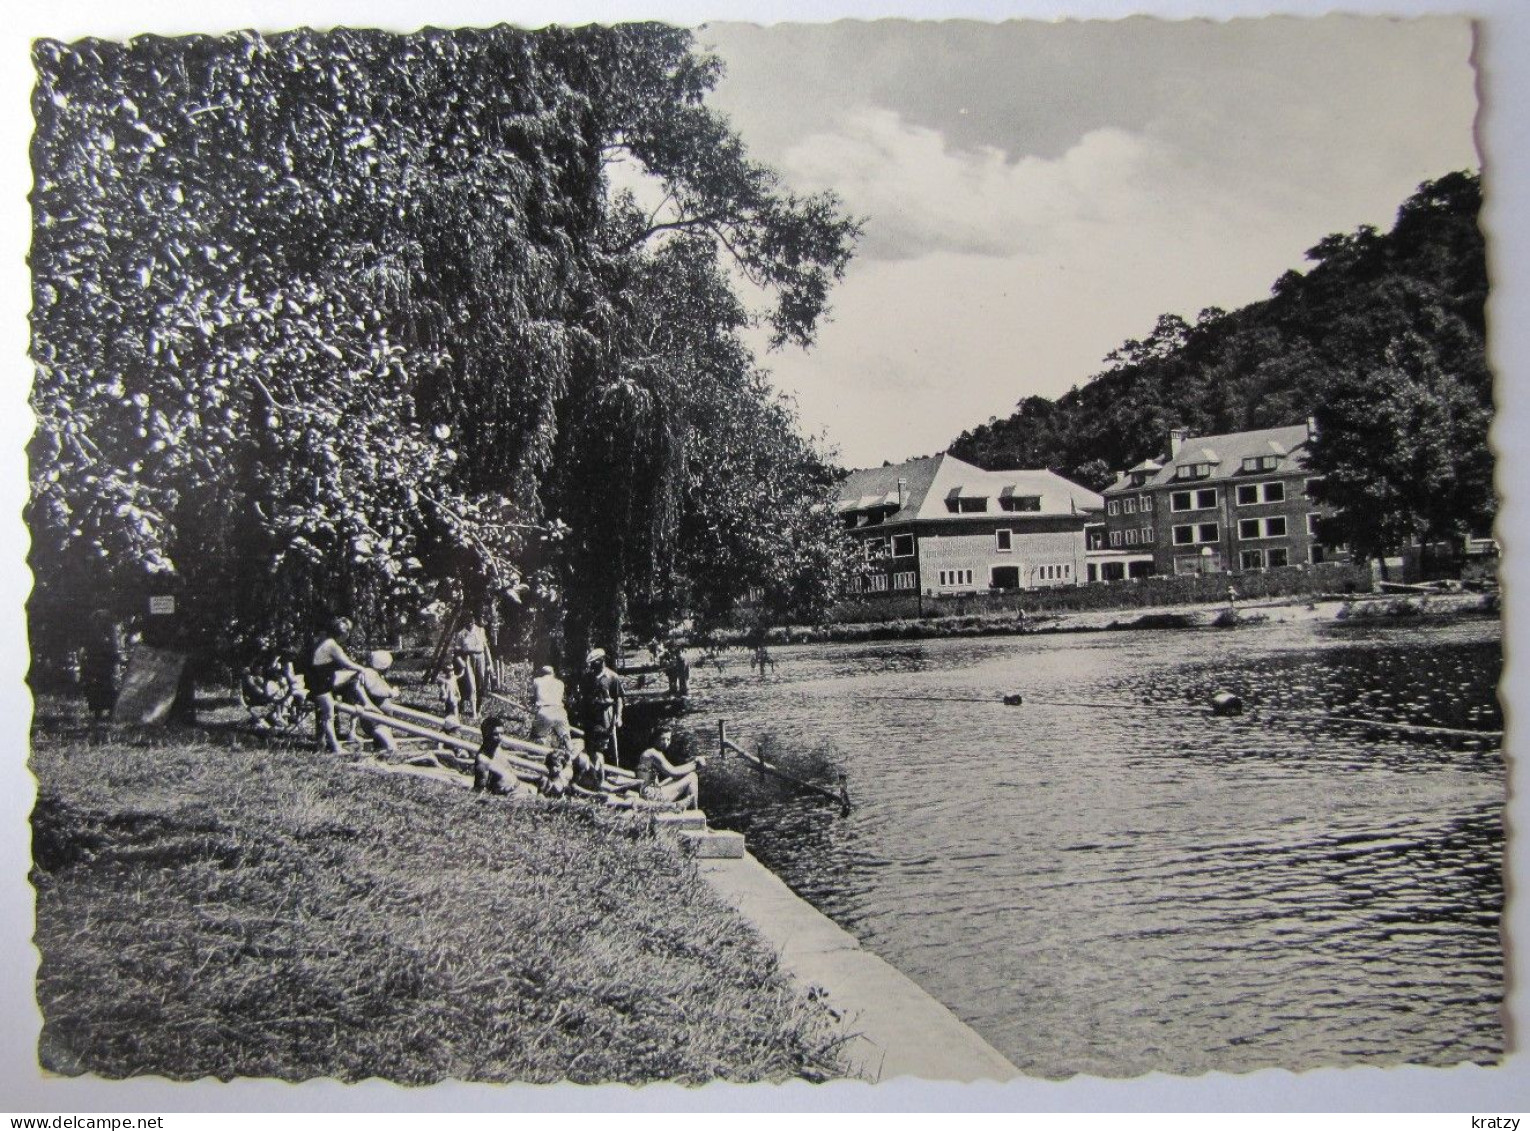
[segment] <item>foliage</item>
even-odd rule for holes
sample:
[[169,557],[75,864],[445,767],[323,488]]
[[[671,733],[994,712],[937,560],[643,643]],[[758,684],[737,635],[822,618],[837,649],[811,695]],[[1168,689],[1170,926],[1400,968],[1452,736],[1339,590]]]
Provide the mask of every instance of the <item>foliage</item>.
[[[180,591],[193,644],[233,653],[268,634],[295,638],[319,609],[348,608],[380,625],[441,590],[560,607],[612,532],[624,548],[597,581],[607,601],[585,600],[574,616],[618,630],[629,591],[642,596],[676,560],[668,548],[687,499],[684,446],[710,384],[721,380],[739,412],[763,411],[768,398],[735,334],[750,317],[766,317],[780,342],[809,343],[858,230],[831,198],[791,196],[701,100],[720,72],[716,61],[691,53],[689,33],[652,24],[609,29],[298,33],[36,45],[33,352],[38,430],[31,449],[35,629],[64,624],[84,599],[133,607],[145,589]],[[668,211],[650,217],[608,186],[609,163],[625,154],[664,185]],[[722,252],[774,299],[763,312],[744,311],[725,283],[686,290]],[[652,334],[689,294],[684,324],[660,342]],[[608,491],[613,457],[631,480]],[[765,490],[778,468],[756,465]]]
[[1324,238],[1307,253],[1313,268],[1281,276],[1270,299],[1229,313],[1213,308],[1200,312],[1194,325],[1165,314],[1145,341],[1130,340],[1109,356],[1106,370],[1055,402],[1028,396],[1011,417],[962,433],[951,452],[984,467],[1046,466],[1094,486],[1102,461],[1117,471],[1147,458],[1163,458],[1167,431],[1175,426],[1210,434],[1289,424],[1315,415],[1318,426],[1313,469],[1325,476],[1323,492],[1342,512],[1331,536],[1365,554],[1386,553],[1413,536],[1444,539],[1490,527],[1496,509],[1487,434],[1492,415],[1491,377],[1485,359],[1486,267],[1479,227],[1480,178],[1461,171],[1425,184],[1402,205],[1390,233],[1368,227]]

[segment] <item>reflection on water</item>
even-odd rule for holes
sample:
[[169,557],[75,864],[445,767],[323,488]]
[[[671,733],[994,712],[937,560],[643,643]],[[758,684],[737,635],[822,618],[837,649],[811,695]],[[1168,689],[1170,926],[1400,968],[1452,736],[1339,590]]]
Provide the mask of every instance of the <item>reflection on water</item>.
[[[950,1006],[1026,1072],[1054,1077],[1402,1062],[1438,1064],[1494,1060],[1500,1050],[1503,759],[1494,743],[1339,725],[1312,715],[1347,715],[1461,728],[1498,729],[1501,644],[1496,621],[1334,631],[1306,625],[780,649],[778,678],[762,683],[742,676],[745,663],[699,676],[696,726],[701,742],[720,716],[746,744],[767,735],[780,747],[844,769],[857,808],[847,817],[732,766],[708,766],[707,805],[714,823],[746,831],[752,850],[797,890]],[[1238,692],[1251,709],[1243,718],[1213,718],[1203,709],[1217,688]],[[998,697],[1017,690],[1026,704],[1007,708]]]

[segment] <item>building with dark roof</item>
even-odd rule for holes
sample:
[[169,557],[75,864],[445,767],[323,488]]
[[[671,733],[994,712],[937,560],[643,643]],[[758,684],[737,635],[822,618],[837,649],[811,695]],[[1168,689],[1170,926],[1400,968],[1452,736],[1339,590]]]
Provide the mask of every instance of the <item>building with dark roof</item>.
[[863,591],[939,595],[1081,584],[1085,578],[1086,551],[1084,530],[1087,521],[1097,521],[1104,505],[1101,496],[1046,470],[985,471],[946,453],[886,467],[852,471],[842,483],[835,510],[868,562]]
[[1324,541],[1321,522],[1333,512],[1313,499],[1306,455],[1313,429],[1310,421],[1298,425],[1192,438],[1183,430],[1171,431],[1166,459],[1145,461],[1123,472],[1105,491],[1105,548],[1119,557],[1101,562],[1099,581],[1158,574],[1239,573],[1349,559],[1345,547]]

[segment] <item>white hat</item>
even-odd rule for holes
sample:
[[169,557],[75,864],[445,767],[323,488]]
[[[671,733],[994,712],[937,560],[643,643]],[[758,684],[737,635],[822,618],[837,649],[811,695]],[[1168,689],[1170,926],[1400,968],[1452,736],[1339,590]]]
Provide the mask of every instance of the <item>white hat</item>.
[[590,649],[586,659],[587,663],[599,660],[604,661],[607,657],[606,651],[602,648],[596,648]]

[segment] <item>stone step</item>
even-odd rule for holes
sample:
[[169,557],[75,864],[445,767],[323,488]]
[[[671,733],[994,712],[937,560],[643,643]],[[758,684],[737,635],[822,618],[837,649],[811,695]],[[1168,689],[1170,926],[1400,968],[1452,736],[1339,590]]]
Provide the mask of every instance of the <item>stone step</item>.
[[682,847],[692,855],[704,859],[742,859],[745,852],[745,839],[742,833],[730,831],[682,829],[679,835]]
[[699,810],[691,810],[680,812],[663,812],[654,815],[654,820],[657,825],[676,830],[705,830],[707,826],[705,814]]

